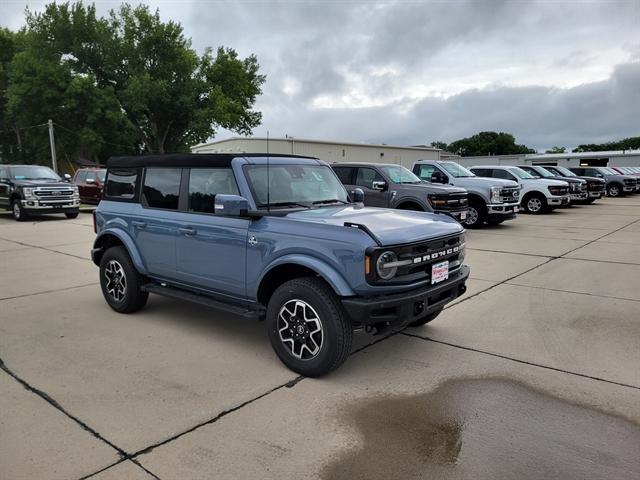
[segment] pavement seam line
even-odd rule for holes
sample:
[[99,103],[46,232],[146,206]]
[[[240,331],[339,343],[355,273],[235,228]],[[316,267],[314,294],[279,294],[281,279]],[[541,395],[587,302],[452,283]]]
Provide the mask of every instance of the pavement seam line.
[[[0,239],[5,241],[14,243],[22,246],[39,249],[49,252],[54,253],[60,254],[87,261],[92,261],[88,258],[76,255],[63,252],[56,250],[51,249],[43,246],[39,246],[22,242],[17,241],[4,238],[5,237],[0,237]],[[81,241],[77,243],[67,244],[53,245],[55,246],[74,245],[82,243]]]
[[20,384],[28,391],[33,393],[80,426],[81,428],[89,433],[97,439],[100,440],[115,450],[122,458],[126,458],[127,452],[117,446],[87,424],[67,411],[61,404],[48,394],[41,390],[31,385],[10,369],[0,357],[0,370],[2,370]]
[[603,298],[624,301],[636,302],[640,302],[640,299],[635,299],[618,297],[605,295],[600,295],[592,293],[557,289],[546,287],[538,286],[534,286],[512,282],[507,282],[507,285],[509,285],[534,289],[545,290],[562,293],[566,293],[580,295],[598,298]]
[[505,355],[486,351],[470,347],[459,345],[425,336],[423,336],[403,331],[402,334],[409,337],[440,344],[464,350],[491,356],[527,365],[541,368],[580,377],[611,384],[637,390],[640,390],[640,386],[632,385],[603,378],[580,373],[549,366],[528,361],[519,359]]
[[99,285],[99,281],[86,284],[80,285],[61,288],[60,289],[50,290],[32,293],[14,296],[10,297],[0,298],[0,302],[2,301],[23,298],[38,295],[61,292],[78,288],[83,288],[88,286],[92,286]]

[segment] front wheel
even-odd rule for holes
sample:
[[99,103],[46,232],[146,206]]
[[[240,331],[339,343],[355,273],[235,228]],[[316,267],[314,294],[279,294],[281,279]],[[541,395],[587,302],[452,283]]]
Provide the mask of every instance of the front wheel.
[[15,221],[26,221],[28,217],[28,215],[22,205],[19,199],[15,199],[12,203],[12,215]]
[[65,214],[66,218],[70,219],[74,219],[78,217],[79,213],[79,211],[73,211],[71,212],[65,212]]
[[289,369],[308,377],[319,377],[335,369],[345,361],[351,352],[353,336],[353,328],[337,296],[326,283],[316,277],[304,277],[291,280],[278,287],[269,301],[267,311],[267,322],[270,341],[275,352],[280,359]]
[[546,198],[541,194],[531,194],[524,202],[524,207],[527,213],[533,214],[537,214],[544,213],[547,209],[547,205]]
[[422,326],[429,323],[437,317],[442,311],[442,309],[440,309],[420,319],[413,322],[408,325],[410,327],[417,327]]
[[486,217],[486,208],[483,204],[478,201],[471,201],[468,206],[467,216],[464,222],[464,226],[468,228],[478,228],[482,227]]
[[613,184],[607,187],[607,196],[612,197],[618,197],[622,195],[622,190],[619,185],[615,184]]
[[148,292],[142,292],[143,278],[135,268],[125,248],[121,246],[109,248],[103,255],[100,264],[100,282],[103,295],[110,307],[114,310],[120,313],[132,313],[139,310],[146,304],[148,297]]

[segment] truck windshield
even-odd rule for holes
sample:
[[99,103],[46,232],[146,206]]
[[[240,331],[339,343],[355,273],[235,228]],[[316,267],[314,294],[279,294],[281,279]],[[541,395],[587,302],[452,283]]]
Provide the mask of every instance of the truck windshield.
[[380,168],[390,179],[393,183],[400,184],[411,184],[422,183],[421,179],[414,174],[409,170],[402,166],[381,166]]
[[518,167],[512,167],[514,168],[509,168],[508,171],[517,177],[521,179],[531,179],[535,178],[535,177]]
[[542,167],[539,167],[535,169],[536,174],[540,176],[541,177],[546,178],[555,177],[555,175],[549,171]]
[[619,172],[617,172],[607,167],[601,167],[597,169],[602,173],[608,175],[619,175]]
[[464,167],[454,162],[448,161],[443,162],[439,162],[439,165],[446,170],[447,173],[452,176],[457,178],[468,177],[475,177],[476,175],[472,172]]
[[321,165],[289,164],[285,165],[271,164],[267,175],[267,165],[249,165],[244,167],[246,175],[258,208],[267,207],[309,207],[313,205],[330,204],[342,204],[349,203],[348,195],[342,184],[330,167]]
[[47,167],[41,166],[23,166],[19,167],[10,167],[11,178],[17,180],[51,180],[60,181],[60,178],[54,171]]
[[106,170],[97,170],[96,173],[97,177],[101,183],[104,183],[106,176]]
[[554,166],[554,169],[559,172],[564,176],[571,177],[573,177],[578,176],[573,172],[564,167],[558,166]]

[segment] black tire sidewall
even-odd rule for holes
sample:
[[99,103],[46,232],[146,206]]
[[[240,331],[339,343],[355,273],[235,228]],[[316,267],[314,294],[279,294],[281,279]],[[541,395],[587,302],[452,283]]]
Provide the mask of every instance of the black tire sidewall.
[[[100,284],[103,295],[106,301],[112,309],[120,313],[131,313],[136,311],[143,307],[148,297],[148,292],[141,292],[142,276],[138,273],[130,259],[128,253],[124,247],[118,246],[109,248],[103,255],[100,262]],[[119,302],[115,301],[108,293],[106,289],[106,282],[104,273],[106,265],[111,260],[115,260],[122,266],[126,280],[125,298]]]
[[[347,341],[349,352],[353,332],[350,323],[346,317],[338,298],[333,291],[320,280],[312,277],[305,277],[286,282],[277,289],[269,300],[267,311],[267,325],[269,338],[276,354],[287,367],[296,372],[306,376],[315,377],[323,375],[336,368],[346,359],[339,343]],[[282,343],[278,333],[278,317],[280,310],[284,304],[293,299],[302,300],[310,305],[316,312],[322,324],[323,338],[321,350],[314,358],[307,360],[298,359],[291,354],[287,346]]]
[[[28,215],[25,210],[20,203],[20,199],[15,199],[11,204],[11,210],[12,218],[17,221],[21,222],[27,220]],[[18,218],[15,217],[14,208],[15,203],[16,205],[17,203],[20,213],[20,217]]]
[[[478,228],[482,227],[485,221],[486,217],[486,212],[485,214],[486,207],[478,202],[474,201],[469,203],[468,209],[473,208],[477,213],[477,221],[473,224],[468,224],[466,220],[462,223],[466,228]],[[467,218],[469,218],[469,213],[467,213]]]
[[[543,213],[547,211],[548,205],[546,199],[543,194],[537,193],[533,193],[527,196],[523,206],[527,213],[535,215]],[[534,211],[530,210],[528,205],[529,201],[534,198],[536,198],[541,201],[542,205],[538,211]]]
[[74,219],[78,217],[79,213],[79,211],[74,211],[72,212],[66,212],[65,214],[66,218],[70,219]]

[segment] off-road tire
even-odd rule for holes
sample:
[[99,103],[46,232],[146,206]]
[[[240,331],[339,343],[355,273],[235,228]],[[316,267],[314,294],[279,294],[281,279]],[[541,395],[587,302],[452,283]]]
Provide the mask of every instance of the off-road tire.
[[[481,228],[484,224],[487,215],[486,210],[486,206],[481,202],[477,200],[470,200],[468,207],[467,217],[462,224],[467,228]],[[474,223],[469,223],[470,221],[475,219]]]
[[487,220],[487,224],[491,226],[496,226],[501,224],[506,220],[504,219],[500,219],[496,220]]
[[67,219],[74,219],[78,217],[79,213],[79,211],[75,211],[71,212],[65,212],[65,215]]
[[442,311],[442,309],[440,309],[436,311],[409,324],[408,326],[411,327],[419,327],[429,323],[437,317]]
[[[549,209],[546,198],[543,194],[539,193],[531,193],[524,198],[522,205],[526,212],[530,214],[540,214],[545,213],[549,211]],[[530,203],[535,201],[539,202],[539,208],[535,209]]]
[[14,199],[11,204],[12,208],[12,216],[15,220],[20,222],[28,220],[28,214],[23,207],[19,199]]
[[[120,246],[110,248],[104,252],[100,262],[100,283],[102,292],[106,301],[112,309],[120,313],[132,313],[141,309],[146,303],[148,299],[148,292],[142,291],[141,287],[145,283],[144,278],[135,268],[125,248]],[[109,285],[109,281],[106,275],[106,270],[112,261],[116,263],[111,265],[113,268],[116,264],[121,268],[125,278],[126,283],[124,287],[124,293],[121,299],[117,299],[108,291]]]
[[[351,352],[353,337],[353,327],[337,296],[333,291],[323,280],[313,277],[301,277],[286,282],[277,288],[269,300],[266,319],[269,336],[273,349],[281,361],[291,370],[307,377],[317,377],[327,374],[341,365],[347,358]],[[289,345],[282,340],[279,325],[281,310],[294,300],[300,300],[312,308],[320,319],[322,332],[322,341],[318,353],[311,358],[306,359],[295,357]]]

